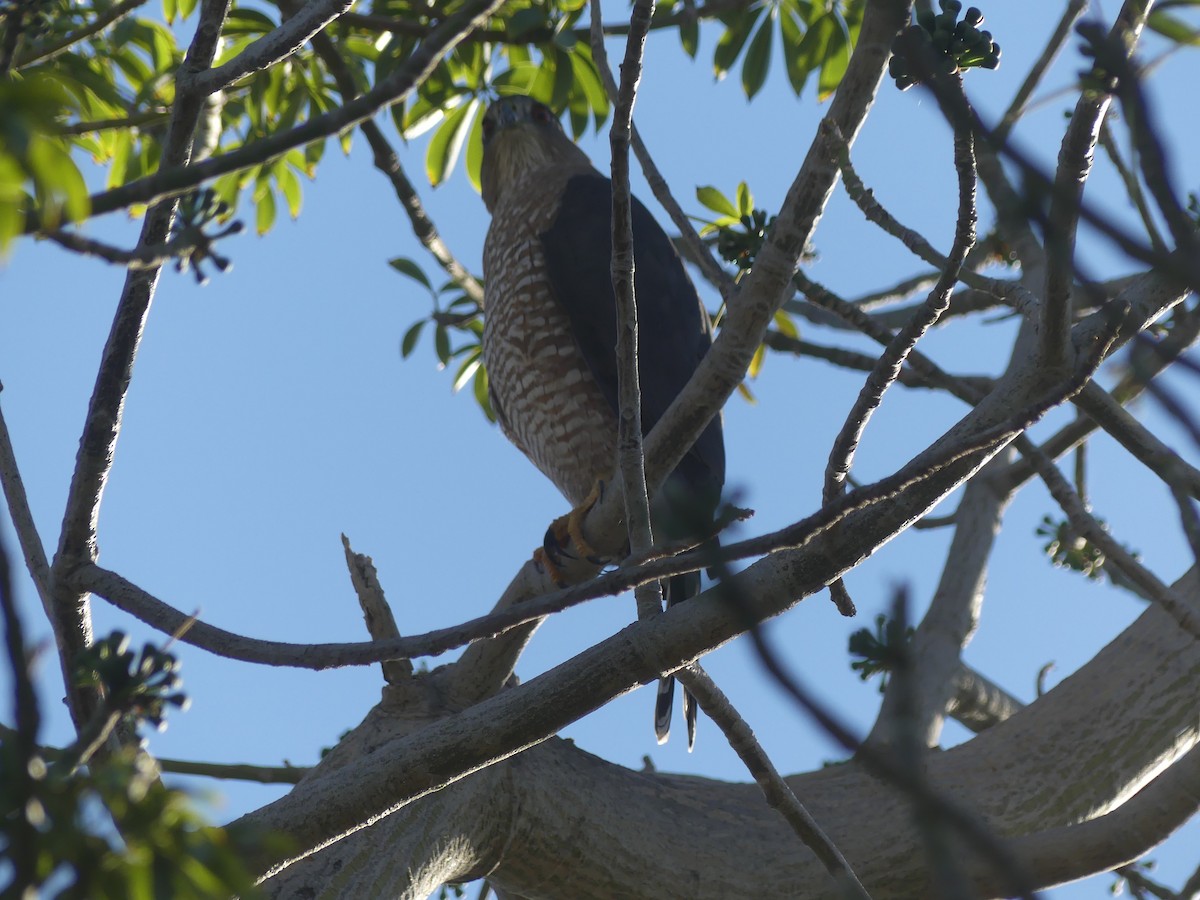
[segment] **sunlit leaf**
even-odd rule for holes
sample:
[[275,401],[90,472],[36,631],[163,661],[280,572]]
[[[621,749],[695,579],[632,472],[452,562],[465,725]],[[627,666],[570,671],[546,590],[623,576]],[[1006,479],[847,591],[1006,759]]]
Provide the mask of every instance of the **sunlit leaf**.
[[697,199],[707,208],[730,218],[737,219],[738,215],[737,207],[720,191],[715,186],[702,186],[696,188]]
[[822,102],[832,95],[841,82],[848,67],[851,50],[851,37],[844,22],[839,15],[832,14],[826,18],[832,20],[833,28],[826,46],[824,62],[821,67],[818,83],[818,101]]
[[470,381],[475,374],[481,363],[480,354],[480,349],[475,347],[460,367],[456,375],[453,383],[452,390],[456,393]]
[[478,108],[479,100],[472,100],[459,107],[449,114],[430,140],[425,157],[426,173],[433,187],[441,184],[453,168],[467,136],[470,123],[470,114]]
[[492,422],[496,422],[496,417],[492,407],[488,388],[489,382],[486,367],[482,364],[476,369],[473,387],[473,392],[476,400],[487,419]]
[[465,163],[467,177],[472,186],[477,192],[481,192],[481,172],[483,149],[483,118],[485,110],[480,103],[477,112],[473,118],[466,144]]
[[748,216],[752,214],[754,210],[754,205],[753,196],[746,182],[742,181],[738,183],[737,194],[737,204],[738,208],[736,214],[739,218],[743,216]]
[[256,231],[261,236],[268,232],[274,223],[276,216],[276,205],[274,192],[268,184],[266,189],[257,201],[256,210]]
[[790,338],[795,339],[799,339],[799,331],[793,319],[783,310],[777,310],[773,317],[774,323],[779,332]]
[[296,219],[300,215],[302,204],[302,190],[298,177],[293,169],[286,165],[278,168],[276,177],[278,186],[285,198],[291,218]]
[[1200,46],[1200,32],[1185,22],[1160,10],[1151,13],[1146,23],[1149,28],[1177,44],[1195,46]]

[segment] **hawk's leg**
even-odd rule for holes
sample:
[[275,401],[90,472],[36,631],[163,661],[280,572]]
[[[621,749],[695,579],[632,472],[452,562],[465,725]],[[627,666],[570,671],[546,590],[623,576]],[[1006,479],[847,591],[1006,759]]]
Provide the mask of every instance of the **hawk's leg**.
[[[589,494],[581,504],[566,515],[553,521],[545,534],[543,546],[534,552],[535,562],[542,566],[556,583],[562,584],[561,567],[566,559],[583,559],[600,566],[607,561],[588,542],[582,532],[582,522],[593,506],[603,498],[605,485],[603,480],[597,480]],[[574,552],[566,551],[569,545]]]

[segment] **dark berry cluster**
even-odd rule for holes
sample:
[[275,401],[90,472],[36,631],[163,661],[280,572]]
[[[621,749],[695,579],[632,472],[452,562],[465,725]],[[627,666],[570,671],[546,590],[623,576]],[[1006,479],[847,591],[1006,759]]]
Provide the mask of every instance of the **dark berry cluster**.
[[911,28],[898,40],[889,64],[889,72],[900,90],[904,90],[922,81],[921,67],[914,64],[911,52],[904,50],[903,40],[918,41],[934,51],[936,65],[945,75],[976,67],[994,69],[999,65],[1001,50],[988,31],[979,29],[984,20],[983,13],[977,7],[969,7],[960,21],[958,17],[963,5],[957,0],[940,0],[941,14],[926,11],[918,14],[918,25]]

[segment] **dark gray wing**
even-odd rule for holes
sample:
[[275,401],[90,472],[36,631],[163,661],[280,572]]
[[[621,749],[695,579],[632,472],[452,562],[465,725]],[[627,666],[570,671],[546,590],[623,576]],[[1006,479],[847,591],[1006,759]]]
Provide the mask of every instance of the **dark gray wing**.
[[[615,301],[611,283],[611,181],[598,173],[576,175],[568,181],[554,224],[541,235],[547,269],[556,298],[567,312],[577,342],[598,385],[615,412],[617,408],[616,331]],[[639,355],[643,430],[649,432],[689,379],[711,344],[711,329],[696,292],[670,240],[645,207],[634,198],[632,216],[635,253],[635,286],[639,315]],[[689,489],[711,496],[714,504],[725,479],[725,456],[720,418],[713,419],[674,473]]]

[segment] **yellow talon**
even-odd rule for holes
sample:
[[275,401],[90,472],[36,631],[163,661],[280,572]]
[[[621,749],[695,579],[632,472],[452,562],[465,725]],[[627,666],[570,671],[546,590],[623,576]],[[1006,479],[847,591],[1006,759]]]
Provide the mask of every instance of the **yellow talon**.
[[554,584],[560,587],[567,586],[564,578],[560,569],[552,560],[544,547],[538,547],[533,554],[533,560],[535,564],[550,577]]
[[[585,539],[582,530],[582,523],[588,512],[603,496],[603,481],[598,480],[582,504],[552,522],[545,535],[542,558],[546,561],[552,577],[559,572],[559,567],[563,558],[581,558],[597,564],[604,563],[597,550]],[[569,553],[565,550],[569,545],[575,552]]]

